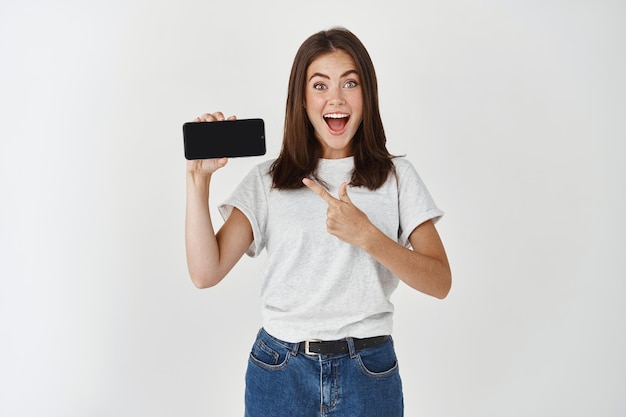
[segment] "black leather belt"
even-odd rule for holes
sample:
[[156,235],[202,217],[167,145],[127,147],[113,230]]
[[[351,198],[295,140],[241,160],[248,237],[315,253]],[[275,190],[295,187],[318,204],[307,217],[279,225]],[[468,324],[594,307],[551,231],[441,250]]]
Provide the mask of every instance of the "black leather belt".
[[[348,353],[349,351],[348,341],[344,339],[345,340],[331,341],[308,340],[300,343],[300,350],[309,355],[314,355],[321,354],[326,355]],[[380,336],[361,339],[353,338],[354,347],[356,352],[382,344],[388,339],[388,336]]]

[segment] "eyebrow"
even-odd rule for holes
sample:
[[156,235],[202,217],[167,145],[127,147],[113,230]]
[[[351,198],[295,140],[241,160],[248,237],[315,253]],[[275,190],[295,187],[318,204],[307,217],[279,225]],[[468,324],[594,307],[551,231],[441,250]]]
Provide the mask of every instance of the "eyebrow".
[[[322,77],[320,78],[330,79],[330,76],[329,76],[325,74],[321,73],[317,72],[319,73],[314,73],[309,79],[309,81],[316,77]],[[358,72],[356,70],[352,69],[347,71],[340,76],[340,78],[343,78],[353,73],[357,75],[358,75]]]

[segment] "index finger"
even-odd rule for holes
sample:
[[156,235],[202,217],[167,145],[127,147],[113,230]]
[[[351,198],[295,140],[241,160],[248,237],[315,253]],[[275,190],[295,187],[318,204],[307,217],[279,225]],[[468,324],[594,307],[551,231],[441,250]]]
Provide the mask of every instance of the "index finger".
[[338,201],[337,199],[336,199],[321,186],[317,183],[308,178],[303,178],[302,182],[310,189],[320,196],[320,197],[330,205]]

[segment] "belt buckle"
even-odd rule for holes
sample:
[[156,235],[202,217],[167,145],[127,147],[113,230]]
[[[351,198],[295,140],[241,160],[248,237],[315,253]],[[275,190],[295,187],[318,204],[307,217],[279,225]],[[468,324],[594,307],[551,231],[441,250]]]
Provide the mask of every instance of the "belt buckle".
[[315,339],[311,340],[307,340],[303,343],[305,344],[305,348],[304,350],[306,355],[319,355],[319,353],[310,351],[310,343],[316,343],[321,342],[321,340]]

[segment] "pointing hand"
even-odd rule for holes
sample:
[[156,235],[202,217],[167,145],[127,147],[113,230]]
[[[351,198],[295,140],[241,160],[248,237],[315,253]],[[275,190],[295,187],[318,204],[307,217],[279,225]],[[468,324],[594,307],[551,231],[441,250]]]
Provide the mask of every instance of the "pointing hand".
[[353,204],[347,192],[347,183],[341,184],[338,194],[339,199],[335,198],[316,182],[305,177],[302,182],[310,189],[321,197],[328,205],[326,226],[329,233],[350,244],[361,247],[366,243],[372,224],[369,220],[366,214]]

